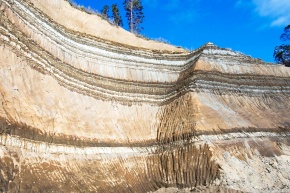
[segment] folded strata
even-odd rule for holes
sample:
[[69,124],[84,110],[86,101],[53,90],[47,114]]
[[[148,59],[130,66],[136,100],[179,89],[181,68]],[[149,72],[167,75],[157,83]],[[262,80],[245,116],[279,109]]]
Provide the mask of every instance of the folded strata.
[[44,2],[39,0],[0,0],[0,125],[0,192],[122,192],[179,191],[213,192],[257,192],[290,191],[290,116],[290,69],[280,65],[273,65],[227,49],[223,49],[209,43],[190,53],[172,46],[139,38],[121,29],[111,26],[97,16],[88,14],[75,9],[63,0],[53,0]]

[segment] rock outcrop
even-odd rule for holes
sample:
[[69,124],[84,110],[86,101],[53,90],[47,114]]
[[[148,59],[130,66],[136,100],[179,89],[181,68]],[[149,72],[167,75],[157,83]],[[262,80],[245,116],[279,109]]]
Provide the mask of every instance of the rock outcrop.
[[273,65],[227,49],[223,49],[209,43],[190,53],[172,46],[138,38],[123,30],[107,24],[98,17],[76,10],[63,0],[42,1],[38,0],[0,0],[0,140],[0,192],[140,192],[185,191],[206,192],[216,191],[225,192],[273,192],[290,191],[290,116],[290,69],[280,65]]

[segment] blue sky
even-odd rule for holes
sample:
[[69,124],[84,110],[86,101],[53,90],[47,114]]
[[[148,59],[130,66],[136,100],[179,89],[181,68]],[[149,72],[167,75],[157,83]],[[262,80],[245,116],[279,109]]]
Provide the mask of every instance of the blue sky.
[[[267,62],[273,62],[273,51],[275,46],[282,44],[279,38],[285,26],[290,24],[290,0],[142,0],[143,10],[145,17],[142,25],[144,29],[141,34],[152,39],[162,38],[174,45],[193,50],[208,42],[212,42],[220,47],[226,48],[230,48],[235,51],[239,51],[245,54],[256,58],[260,58]],[[128,27],[123,6],[123,0],[74,0],[77,4],[92,8],[100,11],[105,4],[111,6],[114,2],[119,6],[125,29],[128,29]]]

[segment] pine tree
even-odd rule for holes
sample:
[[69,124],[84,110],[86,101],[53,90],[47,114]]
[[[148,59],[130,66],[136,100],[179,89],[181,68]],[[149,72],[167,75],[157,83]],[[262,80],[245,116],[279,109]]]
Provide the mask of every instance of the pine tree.
[[143,12],[143,7],[141,3],[141,0],[124,0],[123,4],[126,11],[126,16],[128,20],[129,28],[132,33],[140,33],[140,32],[143,28],[141,27],[140,29],[139,25],[143,22],[144,16],[142,10]]
[[112,6],[113,20],[114,24],[118,26],[123,26],[122,18],[121,18],[118,7],[117,8],[117,4],[113,4]]
[[109,11],[109,6],[107,5],[105,5],[101,11],[102,16],[106,18],[107,20],[109,17],[108,13]]

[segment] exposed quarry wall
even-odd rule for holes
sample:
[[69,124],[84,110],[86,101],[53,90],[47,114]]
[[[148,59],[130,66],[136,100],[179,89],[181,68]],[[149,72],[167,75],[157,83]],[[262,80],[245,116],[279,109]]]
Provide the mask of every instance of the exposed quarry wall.
[[[284,66],[270,64],[230,50],[220,48],[210,43],[190,53],[170,45],[144,40],[106,23],[96,16],[86,14],[72,8],[67,1],[57,0],[46,2],[36,0],[0,0],[0,133],[0,191],[9,192],[128,192],[171,191],[177,188],[187,191],[269,192],[290,190],[289,152],[290,119],[289,115],[290,103],[290,69]],[[70,13],[80,16],[68,19]],[[100,27],[96,31],[93,23],[97,23]],[[60,17],[58,11],[64,11]]]

